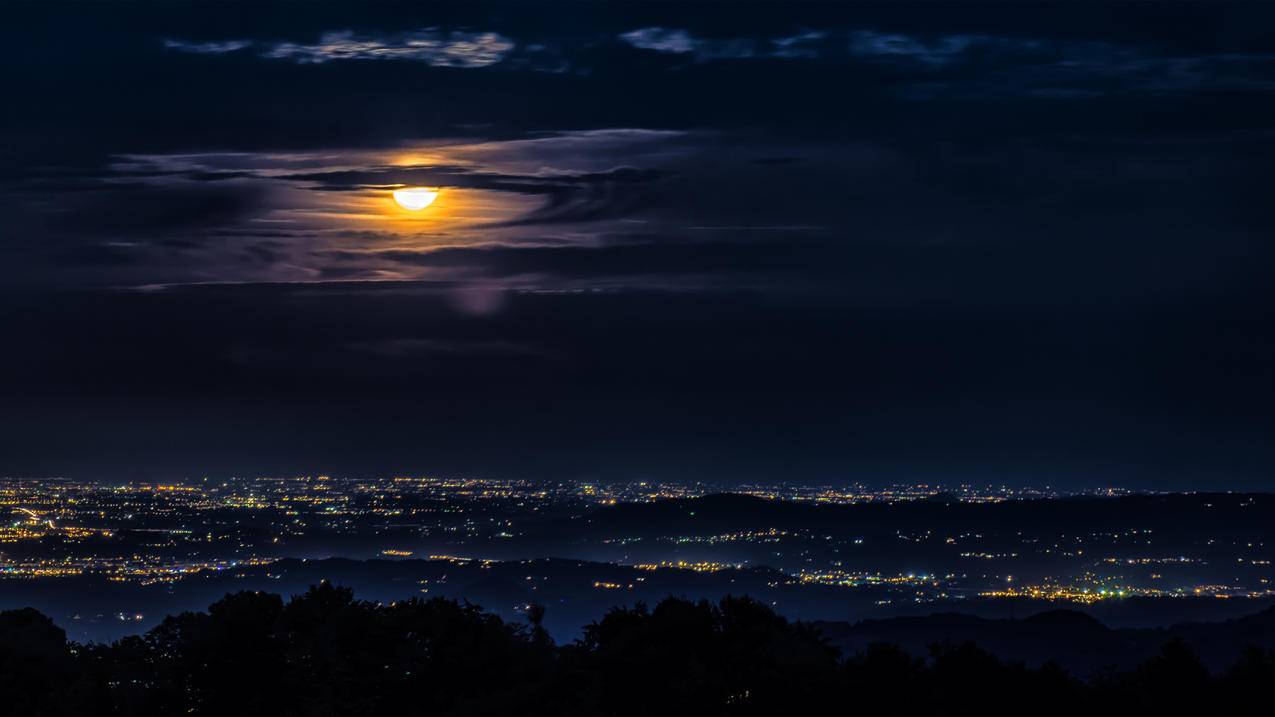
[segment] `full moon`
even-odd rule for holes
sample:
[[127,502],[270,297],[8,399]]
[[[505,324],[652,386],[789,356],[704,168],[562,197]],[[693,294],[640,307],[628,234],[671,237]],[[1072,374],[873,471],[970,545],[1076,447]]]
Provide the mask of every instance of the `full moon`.
[[392,195],[396,203],[405,209],[412,211],[418,211],[431,205],[438,198],[439,190],[420,187],[413,187],[394,190]]

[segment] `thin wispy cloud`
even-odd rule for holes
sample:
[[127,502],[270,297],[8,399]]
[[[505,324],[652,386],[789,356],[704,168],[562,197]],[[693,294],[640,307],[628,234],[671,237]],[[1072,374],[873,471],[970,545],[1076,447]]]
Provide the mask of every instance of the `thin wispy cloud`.
[[[323,33],[316,43],[281,42],[258,43],[263,58],[294,61],[299,64],[318,64],[346,60],[393,60],[422,62],[437,67],[482,68],[501,62],[516,46],[512,40],[496,32],[444,31],[435,28],[423,28],[412,32],[391,34],[361,34],[348,30]],[[192,42],[170,39],[165,42],[165,48],[195,54],[221,55],[250,47],[254,43],[238,40],[206,42]]]
[[975,33],[921,34],[872,29],[811,30],[790,35],[771,36],[705,37],[688,29],[653,26],[620,33],[619,39],[634,48],[700,62],[763,59],[784,59],[871,65],[895,81],[894,94],[905,100],[964,99],[992,99],[1010,97],[1028,97],[1081,100],[1117,94],[1167,95],[1209,91],[1275,91],[1275,54],[1175,54],[1156,47],[1091,40],[1068,40]]
[[684,29],[672,29],[660,27],[646,27],[620,34],[620,39],[633,47],[667,54],[692,56],[699,61],[741,59],[764,57],[813,59],[819,55],[813,46],[824,38],[824,33],[811,31],[763,40],[752,38],[706,38],[697,36]]
[[1034,49],[1040,44],[1029,40],[1014,41],[965,35],[952,35],[940,37],[930,41],[904,34],[859,30],[849,34],[849,50],[852,55],[861,58],[894,60],[905,59],[932,66],[944,66],[960,60],[973,48],[994,45],[1008,45],[1018,49]]
[[649,27],[635,30],[621,34],[620,38],[637,48],[653,50],[666,53],[681,54],[694,52],[700,41],[693,37],[688,31],[679,29],[667,29],[659,27]]
[[165,48],[189,53],[219,55],[239,51],[252,45],[251,41],[241,40],[233,40],[206,42],[190,42],[168,38],[164,43]]
[[265,53],[265,58],[290,59],[300,63],[322,63],[337,60],[410,60],[423,62],[435,66],[473,68],[484,67],[500,62],[515,45],[512,41],[497,33],[454,31],[447,33],[431,28],[394,36],[360,35],[350,31],[326,33],[317,44],[279,43]]

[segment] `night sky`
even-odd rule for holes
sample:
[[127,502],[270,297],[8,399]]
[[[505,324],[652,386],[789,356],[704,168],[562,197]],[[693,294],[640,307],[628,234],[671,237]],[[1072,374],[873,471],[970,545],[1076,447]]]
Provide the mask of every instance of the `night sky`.
[[[927,481],[1165,488],[1275,487],[1275,182],[1275,5],[814,4],[267,4],[63,5],[42,2],[0,8],[0,475],[119,479],[331,472],[354,476],[394,473],[573,479]],[[408,212],[390,197],[398,186],[438,188],[431,207]]]

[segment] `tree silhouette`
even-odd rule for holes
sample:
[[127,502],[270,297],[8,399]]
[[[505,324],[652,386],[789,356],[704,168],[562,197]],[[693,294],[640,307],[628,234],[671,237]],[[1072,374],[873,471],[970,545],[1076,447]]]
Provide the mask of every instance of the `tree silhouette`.
[[5,710],[13,714],[53,714],[62,710],[61,696],[74,679],[74,664],[66,642],[65,632],[44,615],[33,609],[27,608],[0,613],[0,702]]
[[63,631],[34,609],[0,612],[0,714],[99,715],[172,715],[699,714],[1175,714],[1214,712],[1266,715],[1275,662],[1270,652],[1250,647],[1224,675],[1212,676],[1186,643],[1174,640],[1137,669],[1081,682],[1053,663],[1034,668],[1004,661],[971,643],[933,645],[927,659],[878,643],[843,659],[810,626],[786,620],[765,605],[746,597],[727,597],[715,603],[668,597],[651,608],[644,604],[613,608],[572,643],[557,647],[542,628],[543,607],[529,606],[526,624],[510,624],[472,604],[439,598],[382,604],[358,600],[351,590],[324,582],[288,600],[255,591],[227,595],[202,612],[173,615],[143,636],[128,637],[108,645],[68,644]]

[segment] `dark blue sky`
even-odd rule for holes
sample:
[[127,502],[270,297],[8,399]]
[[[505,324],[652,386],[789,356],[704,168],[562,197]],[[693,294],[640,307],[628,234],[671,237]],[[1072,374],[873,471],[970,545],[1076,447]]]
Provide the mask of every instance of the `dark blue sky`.
[[[837,481],[922,480],[1160,487],[1275,487],[1275,301],[1269,168],[1275,151],[1275,10],[1264,4],[601,4],[73,4],[7,4],[0,28],[5,98],[0,135],[0,474],[118,478],[266,473],[435,473],[577,478]],[[435,206],[407,213],[389,195],[402,185],[440,188]]]

